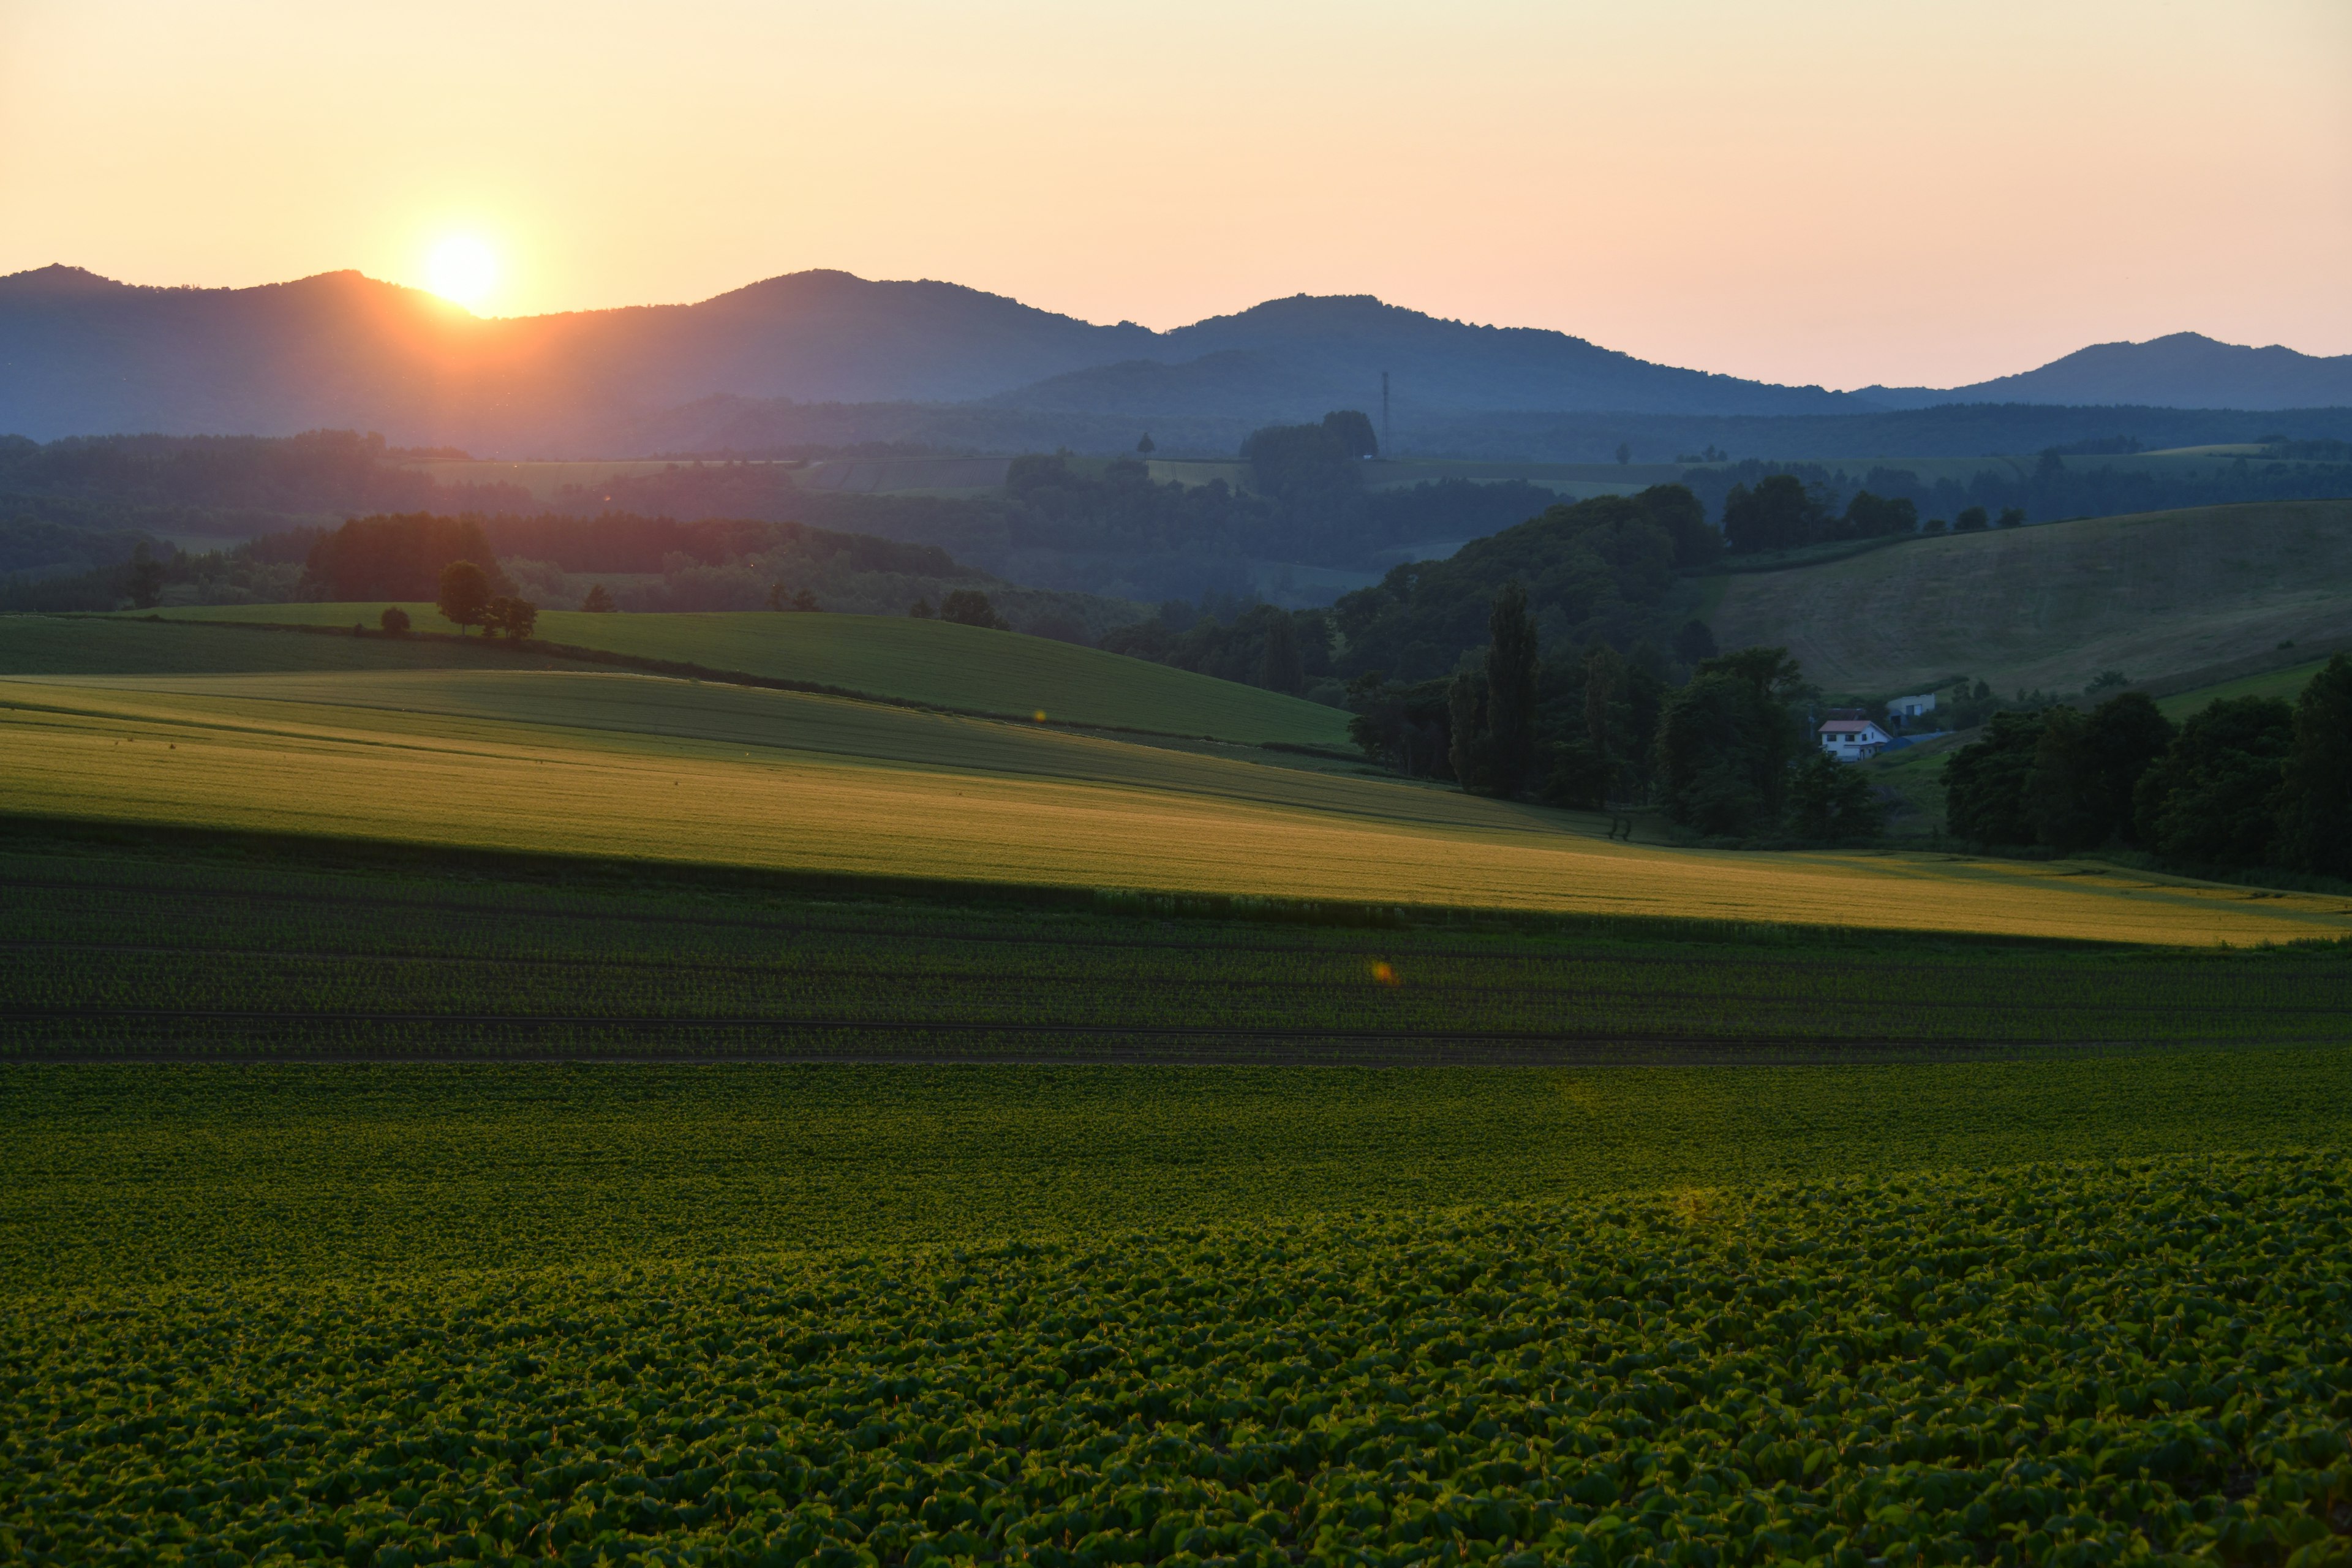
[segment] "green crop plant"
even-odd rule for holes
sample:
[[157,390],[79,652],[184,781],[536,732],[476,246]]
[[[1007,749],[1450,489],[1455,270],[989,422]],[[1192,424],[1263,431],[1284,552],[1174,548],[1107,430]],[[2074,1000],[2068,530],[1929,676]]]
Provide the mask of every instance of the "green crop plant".
[[196,1282],[98,1300],[20,1301],[1,1322],[0,1550],[25,1563],[341,1562],[1096,1564],[1817,1563],[2339,1562],[2352,1495],[2352,1289],[2345,1166],[2335,1156],[2268,1155],[2028,1168],[1506,1206],[1160,1227],[1097,1239],[473,1275],[408,1274],[295,1286]]

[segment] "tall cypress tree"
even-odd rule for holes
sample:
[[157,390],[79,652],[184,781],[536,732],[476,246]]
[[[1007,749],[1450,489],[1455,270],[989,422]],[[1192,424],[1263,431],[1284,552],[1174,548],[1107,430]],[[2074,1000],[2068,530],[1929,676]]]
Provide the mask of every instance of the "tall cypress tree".
[[1449,684],[1446,696],[1448,731],[1448,761],[1457,781],[1465,791],[1476,791],[1486,783],[1480,764],[1488,753],[1483,726],[1485,702],[1479,681],[1466,672],[1456,672]]
[[2296,868],[2335,876],[2352,876],[2352,658],[2339,652],[2305,687],[2295,710],[2294,738],[2278,798],[2278,844],[2283,858]]
[[1490,733],[1494,788],[1506,796],[1518,795],[1528,781],[1535,758],[1535,724],[1538,657],[1538,637],[1524,584],[1514,579],[1498,591],[1490,612],[1490,643],[1486,660],[1487,726]]
[[1279,613],[1268,624],[1258,670],[1258,684],[1264,689],[1294,696],[1301,693],[1305,682],[1303,657],[1293,616],[1286,613]]

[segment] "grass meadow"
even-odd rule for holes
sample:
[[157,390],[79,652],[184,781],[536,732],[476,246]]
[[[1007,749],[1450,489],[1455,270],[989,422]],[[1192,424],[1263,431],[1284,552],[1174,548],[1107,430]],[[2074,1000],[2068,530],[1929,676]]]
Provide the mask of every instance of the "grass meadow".
[[2326,662],[2323,658],[2279,670],[2242,678],[2158,699],[2157,705],[2167,716],[2178,722],[2215,701],[2251,696],[2268,698],[2293,703]]
[[2343,635],[2341,606],[2352,575],[2352,501],[2321,500],[2194,509],[1929,539],[1801,571],[1733,575],[1724,585],[1710,619],[1721,646],[1786,645],[1811,678],[1833,690],[1907,693],[1967,673],[2004,692],[2019,688],[2081,690],[2103,669],[2120,669],[2135,681],[2157,679]]
[[[1339,710],[1162,666],[1048,639],[912,618],[746,612],[605,614],[543,609],[537,623],[540,641],[830,688],[968,712],[1029,718],[1041,714],[1056,723],[1129,729],[1254,744],[1273,742],[1345,747],[1349,715]],[[163,612],[167,619],[325,626],[374,625],[382,605],[238,605]],[[455,630],[430,603],[404,605],[417,628]]]

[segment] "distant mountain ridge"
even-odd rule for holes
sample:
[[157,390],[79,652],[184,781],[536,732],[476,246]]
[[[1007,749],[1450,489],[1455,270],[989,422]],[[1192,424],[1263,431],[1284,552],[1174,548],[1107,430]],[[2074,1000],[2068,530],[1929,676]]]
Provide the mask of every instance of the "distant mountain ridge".
[[1913,408],[1958,403],[2031,404],[2084,406],[2124,405],[2259,410],[2352,406],[2352,355],[2310,356],[2276,344],[2259,348],[2227,343],[2186,331],[2142,342],[2123,342],[2088,346],[2033,370],[1953,389],[1866,387],[1854,395],[1893,408]]
[[458,446],[488,457],[634,456],[652,432],[676,432],[689,450],[700,431],[775,426],[761,410],[803,405],[933,410],[923,425],[1050,433],[1076,422],[1218,432],[1352,405],[1378,414],[1382,371],[1390,372],[1400,426],[1436,430],[1528,416],[1615,413],[1660,417],[1803,418],[1960,403],[2112,403],[2215,407],[2210,385],[2249,408],[2352,405],[2352,361],[2234,347],[2185,333],[2147,344],[2102,345],[2021,375],[1951,392],[1874,388],[1854,395],[1769,384],[1646,362],[1559,331],[1450,321],[1361,296],[1295,296],[1160,333],[1129,322],[1100,326],[949,282],[870,280],[824,269],[777,277],[696,303],[482,320],[430,294],[346,271],[245,289],[165,289],[127,285],[58,265],[0,279],[0,431],[40,438],[115,433],[278,435],[321,427],[382,431],[396,446]]
[[1130,323],[1099,326],[950,283],[865,280],[835,270],[788,274],[697,303],[481,320],[429,294],[345,271],[243,290],[124,286],[73,268],[52,267],[0,279],[0,431],[43,438],[100,433],[283,434],[322,426],[379,430],[400,445],[459,446],[491,455],[594,455],[605,434],[669,409],[718,397],[849,404],[999,402],[1024,407],[1176,414],[1188,406],[1254,419],[1317,416],[1333,406],[1378,407],[1380,371],[1392,371],[1403,400],[1426,412],[1620,407],[1663,413],[1780,414],[1828,411],[1849,401],[1818,388],[1787,388],[1649,363],[1559,332],[1449,322],[1364,297],[1293,297],[1161,334]]

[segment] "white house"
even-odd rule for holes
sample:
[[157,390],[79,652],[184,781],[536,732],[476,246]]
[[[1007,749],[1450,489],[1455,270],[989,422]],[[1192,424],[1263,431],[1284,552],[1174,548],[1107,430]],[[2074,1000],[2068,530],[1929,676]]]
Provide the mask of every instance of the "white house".
[[1895,698],[1887,705],[1888,715],[1902,728],[1908,729],[1925,715],[1935,710],[1937,707],[1937,694],[1929,693]]
[[1822,750],[1842,762],[1852,762],[1875,755],[1894,739],[1876,723],[1867,719],[1833,718],[1822,723],[1818,731]]

